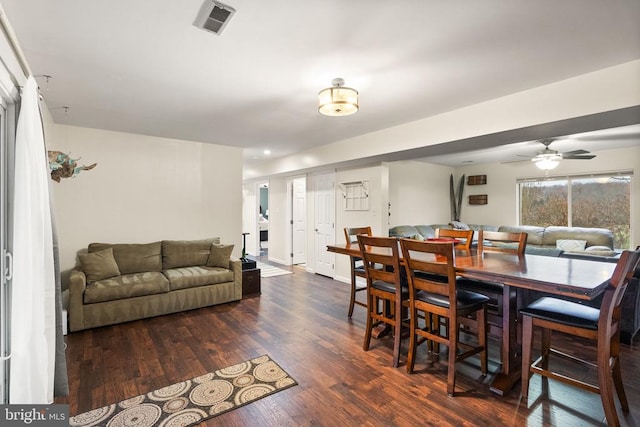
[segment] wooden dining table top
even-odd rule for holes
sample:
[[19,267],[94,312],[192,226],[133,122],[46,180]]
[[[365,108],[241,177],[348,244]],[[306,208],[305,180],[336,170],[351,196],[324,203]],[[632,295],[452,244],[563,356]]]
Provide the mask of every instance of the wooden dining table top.
[[[473,248],[469,250],[455,249],[455,259],[456,271],[460,276],[479,280],[496,282],[520,288],[529,289],[586,300],[595,299],[606,287],[617,264],[603,261],[566,258],[526,254],[520,256],[513,254],[486,251],[480,252]],[[356,243],[328,245],[326,249],[330,252],[352,256],[361,256],[360,248]]]

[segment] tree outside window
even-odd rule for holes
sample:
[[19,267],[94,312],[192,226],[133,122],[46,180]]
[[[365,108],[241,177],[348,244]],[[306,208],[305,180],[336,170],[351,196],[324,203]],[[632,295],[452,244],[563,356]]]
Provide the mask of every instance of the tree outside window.
[[545,227],[550,226],[568,226],[606,228],[613,232],[615,249],[625,249],[630,247],[630,215],[631,173],[615,175],[565,177],[553,179],[525,180],[518,182],[520,206],[520,224]]

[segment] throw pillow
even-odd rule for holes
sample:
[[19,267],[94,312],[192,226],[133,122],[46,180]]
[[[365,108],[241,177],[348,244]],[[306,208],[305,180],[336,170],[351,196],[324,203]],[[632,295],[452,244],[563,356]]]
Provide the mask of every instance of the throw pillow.
[[586,246],[586,240],[560,239],[556,241],[556,248],[568,252],[573,252],[584,251]]
[[105,279],[121,275],[120,271],[113,255],[113,248],[108,248],[100,251],[79,255],[80,263],[88,281],[91,282]]
[[212,267],[229,268],[229,263],[231,254],[233,250],[234,246],[233,244],[229,245],[219,244],[214,243],[211,245],[210,254],[207,262],[207,266]]
[[454,229],[459,230],[469,230],[470,228],[467,224],[459,221],[453,221],[448,224]]

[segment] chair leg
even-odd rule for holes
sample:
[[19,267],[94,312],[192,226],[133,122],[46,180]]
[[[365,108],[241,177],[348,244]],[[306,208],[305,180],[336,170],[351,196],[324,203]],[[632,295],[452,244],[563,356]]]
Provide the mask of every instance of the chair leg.
[[611,348],[611,355],[614,360],[614,364],[612,368],[612,373],[614,385],[621,405],[622,410],[626,413],[630,412],[629,411],[629,407],[626,395],[624,388],[622,379],[619,355],[620,344],[619,343],[619,336],[612,339]]
[[[447,394],[450,396],[454,396],[455,384],[456,362],[457,354],[457,331],[452,331],[450,327],[451,321],[453,319],[447,319],[447,327],[450,329],[446,332],[449,338],[448,348],[448,364],[447,387]],[[454,329],[460,329],[455,327],[457,320],[453,318],[454,322]]]
[[353,313],[355,303],[356,285],[356,276],[354,271],[352,268],[351,275],[351,292],[349,308],[348,313],[348,318],[351,318]]
[[[415,362],[417,342],[416,334],[416,330],[419,326],[417,316],[417,310],[412,309],[410,315],[410,334],[408,355],[407,364],[407,373],[413,373]],[[429,340],[429,344],[431,343]]]
[[367,317],[365,330],[365,334],[363,346],[363,351],[368,351],[370,346],[371,337],[373,325],[373,319],[372,314],[374,310],[377,310],[377,299],[369,293],[369,290],[367,290]]
[[393,358],[392,365],[394,368],[399,366],[399,361],[401,342],[402,319],[401,301],[399,300],[395,302],[394,317],[394,339]]
[[613,389],[611,373],[609,362],[610,360],[610,352],[606,350],[607,344],[599,342],[598,349],[597,363],[598,367],[598,383],[599,385],[601,398],[608,426],[620,426],[613,396]]
[[483,349],[480,354],[481,362],[481,371],[482,375],[487,375],[488,369],[488,355],[487,336],[486,317],[487,315],[486,306],[483,306],[483,308],[477,312],[476,316],[478,325],[478,336],[479,344]]
[[521,398],[526,400],[528,396],[529,381],[531,376],[530,369],[533,340],[533,329],[532,318],[528,316],[523,316],[522,321],[522,359],[521,382]]

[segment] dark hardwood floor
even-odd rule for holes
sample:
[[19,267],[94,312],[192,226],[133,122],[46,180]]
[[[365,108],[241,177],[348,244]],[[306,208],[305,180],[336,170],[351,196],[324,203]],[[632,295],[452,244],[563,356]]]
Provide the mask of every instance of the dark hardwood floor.
[[[400,368],[391,368],[392,337],[374,340],[370,351],[363,352],[364,309],[357,306],[351,321],[346,317],[348,302],[348,285],[321,276],[309,274],[297,266],[295,274],[262,279],[262,295],[233,303],[71,334],[66,336],[70,397],[57,399],[57,403],[69,403],[71,415],[113,403],[267,353],[297,381],[298,385],[209,420],[202,425],[247,426],[354,426],[420,426],[424,425],[487,426],[589,426],[606,425],[599,396],[551,381],[544,393],[539,375],[532,379],[528,405],[519,401],[519,383],[505,398],[491,394],[488,385],[493,376],[481,377],[473,359],[458,370],[455,398],[446,395],[446,366],[443,362],[427,368],[426,346],[419,348],[415,374],[406,374],[406,357],[401,358]],[[640,351],[637,347],[622,346],[622,360],[625,386],[631,409],[630,414],[619,413],[624,426],[640,426]],[[585,343],[567,339],[565,350],[580,353]],[[492,354],[497,355],[498,342],[492,342]],[[595,372],[584,372],[584,377],[595,376]],[[494,372],[498,367],[494,362],[489,371]],[[402,352],[406,356],[406,340]]]

